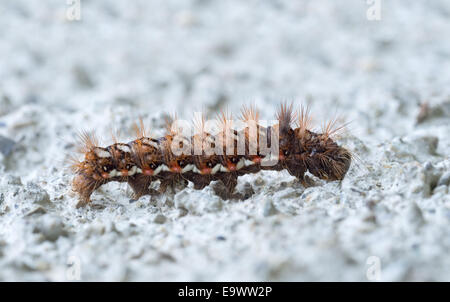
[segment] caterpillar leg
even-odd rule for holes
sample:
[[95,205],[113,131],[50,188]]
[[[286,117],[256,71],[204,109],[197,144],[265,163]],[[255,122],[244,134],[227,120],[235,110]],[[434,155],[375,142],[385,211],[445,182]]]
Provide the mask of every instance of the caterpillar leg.
[[143,196],[146,195],[157,195],[160,193],[159,192],[153,189],[149,188],[150,185],[153,180],[151,177],[143,175],[138,175],[138,176],[131,178],[128,179],[128,183],[132,189],[133,191],[133,197],[134,199],[138,199]]
[[203,182],[194,182],[194,189],[197,190],[201,190],[207,186],[209,185],[209,183]]
[[161,180],[160,186],[158,190],[159,193],[164,193],[168,191],[169,190],[173,192],[175,192],[175,188],[184,188],[188,185],[188,181],[185,179],[177,177],[178,178],[172,178]]
[[312,187],[316,185],[313,180],[309,177],[305,175],[303,178],[299,178],[300,183],[301,183],[304,188]]
[[205,175],[195,174],[190,177],[190,181],[193,182],[195,191],[196,190],[201,190],[210,184],[210,182],[214,180],[210,175]]
[[105,182],[99,181],[97,181],[82,174],[78,174],[74,179],[72,184],[73,190],[79,194],[79,200],[76,206],[76,208],[84,207],[85,206],[90,203],[90,197],[94,191],[100,187]]
[[171,189],[173,186],[173,181],[171,180],[161,180],[160,186],[159,187],[158,192],[162,194],[166,192],[168,190],[166,189]]
[[239,198],[241,197],[237,194],[233,194],[236,186],[237,184],[237,175],[229,174],[231,175],[225,175],[219,179],[222,185],[215,185],[213,188],[215,193],[223,199],[225,200],[235,198]]
[[76,207],[77,209],[85,206],[90,203],[90,199],[89,197],[81,196],[80,197],[80,198],[77,204],[76,203]]
[[310,187],[312,184],[308,182],[310,180],[305,175],[307,168],[302,162],[294,162],[293,161],[286,163],[289,164],[285,167],[290,175],[296,177],[305,188]]

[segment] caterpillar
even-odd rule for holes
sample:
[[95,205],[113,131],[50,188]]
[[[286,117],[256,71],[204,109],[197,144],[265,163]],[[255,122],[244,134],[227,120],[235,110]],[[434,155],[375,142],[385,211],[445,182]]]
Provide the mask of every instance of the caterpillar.
[[[80,135],[80,152],[84,154],[84,159],[75,161],[71,166],[75,174],[71,187],[79,196],[78,208],[89,204],[92,193],[101,186],[111,181],[126,182],[131,187],[135,200],[144,195],[163,194],[168,188],[183,187],[192,182],[196,190],[202,189],[214,181],[221,181],[226,189],[223,198],[233,198],[238,177],[250,173],[257,173],[262,170],[286,170],[305,185],[304,176],[307,171],[319,178],[328,181],[343,180],[350,166],[353,157],[350,151],[338,145],[333,139],[333,135],[344,126],[336,127],[336,120],[327,123],[320,134],[309,129],[310,120],[309,108],[302,107],[294,113],[293,104],[282,104],[277,113],[274,125],[264,125],[259,119],[259,114],[254,107],[242,107],[238,126],[223,112],[216,120],[218,126],[207,128],[204,117],[196,127],[197,133],[190,135],[185,135],[182,128],[176,123],[169,124],[165,136],[154,138],[146,135],[142,120],[137,128],[137,139],[127,143],[116,142],[108,147],[100,147],[98,141],[92,133],[85,132]],[[154,181],[159,181],[159,189],[149,188]]]

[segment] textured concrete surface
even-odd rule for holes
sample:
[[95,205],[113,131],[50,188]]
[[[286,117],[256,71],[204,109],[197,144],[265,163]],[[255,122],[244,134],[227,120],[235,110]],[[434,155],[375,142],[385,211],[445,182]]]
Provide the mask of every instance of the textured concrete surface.
[[[365,13],[369,7],[364,1],[233,1],[94,1],[81,1],[81,21],[68,21],[66,15],[67,1],[11,1],[0,3],[0,238],[0,280],[187,280],[192,281],[233,280],[358,280],[450,280],[450,197],[449,193],[450,107],[450,3],[446,1],[381,1],[381,21],[369,21]],[[200,192],[189,188],[157,198],[144,197],[130,204],[130,189],[115,183],[108,184],[93,195],[93,208],[75,209],[76,197],[70,189],[71,173],[67,168],[67,159],[75,153],[75,139],[77,131],[95,129],[105,145],[111,143],[110,129],[120,130],[120,140],[132,139],[132,126],[141,116],[156,134],[160,135],[166,114],[177,112],[179,117],[190,119],[192,112],[203,110],[212,116],[222,108],[238,114],[242,103],[254,102],[260,107],[262,118],[272,119],[279,102],[292,99],[297,104],[311,104],[315,124],[319,127],[323,121],[341,114],[350,123],[340,142],[354,152],[356,159],[343,183],[316,181],[316,185],[306,189],[286,173],[265,172],[240,178],[238,188],[241,192],[251,189],[256,193],[245,201],[221,200],[209,186]]]

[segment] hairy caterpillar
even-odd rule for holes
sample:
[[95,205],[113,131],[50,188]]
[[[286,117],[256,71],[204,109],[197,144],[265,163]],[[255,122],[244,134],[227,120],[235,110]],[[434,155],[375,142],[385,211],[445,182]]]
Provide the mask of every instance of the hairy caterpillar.
[[[164,193],[167,188],[177,185],[186,186],[189,181],[193,183],[195,189],[202,189],[213,181],[221,181],[226,187],[224,198],[232,198],[239,176],[250,173],[256,173],[262,170],[274,170],[279,171],[284,169],[304,183],[304,175],[306,171],[322,179],[330,181],[343,179],[351,164],[352,156],[350,152],[333,141],[332,135],[343,127],[336,127],[334,121],[328,123],[319,134],[308,129],[310,120],[309,111],[303,107],[295,114],[291,105],[283,104],[279,109],[275,125],[263,126],[258,117],[258,113],[254,108],[243,107],[241,114],[241,129],[236,129],[224,113],[218,120],[219,128],[214,132],[205,128],[205,120],[201,121],[198,133],[190,136],[183,135],[180,128],[169,129],[165,136],[158,138],[146,137],[142,121],[138,131],[138,138],[128,143],[116,143],[106,147],[100,147],[92,134],[84,133],[80,136],[82,145],[81,151],[84,155],[84,159],[73,163],[72,167],[75,173],[72,185],[73,189],[79,196],[78,208],[89,204],[91,194],[102,185],[112,181],[127,182],[133,190],[136,199],[144,195]],[[151,189],[150,184],[155,181],[160,181],[159,190]],[[296,128],[291,128],[296,119]]]

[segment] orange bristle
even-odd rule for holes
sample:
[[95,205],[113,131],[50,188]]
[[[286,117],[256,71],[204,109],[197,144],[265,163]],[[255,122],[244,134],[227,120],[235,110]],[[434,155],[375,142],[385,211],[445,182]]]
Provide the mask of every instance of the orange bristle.
[[244,122],[253,121],[258,122],[259,120],[259,113],[255,105],[251,105],[249,106],[243,105],[243,106],[241,109],[241,120]]
[[349,123],[342,123],[342,118],[336,117],[323,124],[321,129],[323,137],[326,139],[334,137],[337,134],[341,131],[346,128]]
[[133,124],[133,128],[135,135],[137,138],[148,137],[150,134],[150,130],[146,128],[144,123],[142,117],[139,117],[139,124],[135,123]]
[[178,114],[174,113],[170,115],[165,117],[164,119],[165,121],[165,125],[166,135],[170,135],[174,136],[180,133],[180,130],[176,123],[178,119],[177,115]]
[[77,151],[80,153],[85,153],[93,149],[94,147],[99,146],[99,141],[95,134],[93,132],[85,131],[80,131],[82,132],[78,133],[77,138],[79,143],[79,147]]

